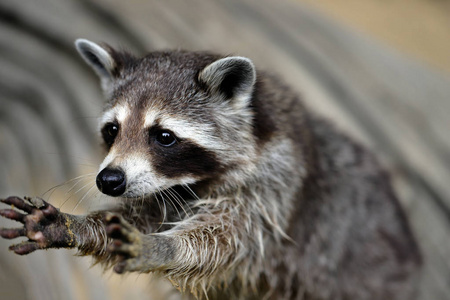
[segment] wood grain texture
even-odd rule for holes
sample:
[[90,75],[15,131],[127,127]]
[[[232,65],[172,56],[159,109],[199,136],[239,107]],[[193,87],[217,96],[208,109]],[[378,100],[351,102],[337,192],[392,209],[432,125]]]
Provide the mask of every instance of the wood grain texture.
[[[175,48],[216,51],[249,57],[261,68],[277,73],[300,93],[309,107],[318,113],[334,120],[339,126],[372,149],[392,172],[394,182],[425,256],[425,271],[421,286],[422,299],[446,299],[450,293],[450,142],[448,131],[450,124],[450,80],[448,75],[436,72],[395,53],[294,1],[246,0],[209,1],[203,0],[175,1],[59,0],[1,0],[0,9],[0,198],[12,194],[40,195],[53,186],[88,172],[95,172],[100,159],[96,128],[96,118],[101,112],[102,99],[97,79],[78,56],[72,42],[80,37],[129,49],[140,55],[152,49]],[[16,257],[6,250],[9,242],[0,240],[0,289],[7,299],[118,299],[125,294],[130,299],[143,299],[149,287],[133,282],[122,283],[117,291],[116,277],[101,276],[98,269],[88,270],[89,260],[71,257],[72,252],[52,251],[33,254],[28,257]],[[58,199],[58,191],[45,199]],[[85,199],[81,206],[88,207],[90,199]],[[0,227],[7,223],[1,220]]]

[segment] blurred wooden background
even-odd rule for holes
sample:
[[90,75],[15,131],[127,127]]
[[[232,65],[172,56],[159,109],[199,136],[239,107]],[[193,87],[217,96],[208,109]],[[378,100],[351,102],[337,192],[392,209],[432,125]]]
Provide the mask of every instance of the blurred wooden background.
[[[95,120],[101,112],[102,101],[97,78],[78,56],[72,42],[80,37],[125,48],[139,55],[156,48],[183,48],[193,50],[210,50],[247,56],[259,67],[278,74],[298,91],[312,110],[333,120],[344,130],[376,152],[386,167],[392,171],[394,183],[425,256],[426,265],[421,287],[421,299],[448,299],[450,292],[450,86],[450,76],[402,56],[297,1],[243,0],[208,1],[204,0],[130,1],[108,0],[0,0],[0,197],[11,195],[41,195],[67,212],[90,209],[105,199],[96,192],[93,179],[100,159]],[[150,293],[148,276],[128,276],[124,278],[89,267],[90,259],[73,257],[71,251],[51,250],[20,257],[6,251],[10,241],[0,240],[0,299],[156,299],[157,295]],[[12,226],[10,222],[0,219],[0,226]],[[47,189],[62,184],[46,194]],[[71,181],[85,174],[92,175]],[[157,287],[164,293],[165,287]]]

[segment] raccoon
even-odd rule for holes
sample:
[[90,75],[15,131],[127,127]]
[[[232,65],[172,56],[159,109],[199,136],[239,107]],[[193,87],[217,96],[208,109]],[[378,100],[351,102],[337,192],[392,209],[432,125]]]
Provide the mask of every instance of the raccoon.
[[142,58],[79,38],[75,44],[79,53],[98,75],[107,101],[100,122],[100,131],[106,153],[95,182],[102,193],[121,199],[116,207],[83,215],[65,214],[42,199],[10,197],[1,201],[16,208],[0,210],[1,215],[25,224],[21,229],[0,229],[2,238],[28,237],[28,241],[10,246],[11,250],[20,255],[47,248],[77,248],[80,255],[89,255],[116,272],[154,272],[170,280],[184,297],[218,299],[414,299],[421,262],[420,252],[389,181],[389,175],[381,168],[372,154],[327,122],[309,112],[296,95],[276,77],[256,69],[250,59],[237,56],[226,56],[205,52],[173,51],[152,52]]

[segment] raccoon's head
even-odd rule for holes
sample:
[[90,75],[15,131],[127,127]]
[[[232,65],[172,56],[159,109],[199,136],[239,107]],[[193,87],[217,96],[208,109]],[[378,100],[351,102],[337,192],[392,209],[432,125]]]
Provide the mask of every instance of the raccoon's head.
[[100,123],[100,132],[108,153],[100,167],[97,179],[97,186],[104,193],[112,196],[143,197],[179,185],[192,185],[201,182],[225,182],[232,185],[237,184],[254,169],[254,158],[257,152],[252,123],[253,115],[249,105],[257,75],[250,59],[239,57],[223,57],[202,52],[155,52],[141,58],[117,51],[108,46],[101,46],[89,41],[80,39],[76,41],[76,48],[84,59],[100,77],[103,89],[108,101]]

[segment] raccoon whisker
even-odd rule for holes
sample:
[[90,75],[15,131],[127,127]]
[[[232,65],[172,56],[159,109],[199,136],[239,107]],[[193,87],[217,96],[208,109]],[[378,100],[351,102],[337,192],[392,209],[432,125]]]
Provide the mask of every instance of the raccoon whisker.
[[173,208],[174,208],[178,215],[181,220],[182,218],[182,216],[178,208],[173,201],[173,198],[172,200],[171,196],[174,197],[174,195],[167,189],[165,190],[161,190],[161,194],[162,192],[167,198]]
[[91,176],[96,175],[96,172],[89,172],[91,173],[84,174],[73,178],[66,181],[66,183],[73,182],[71,181],[78,180],[83,179],[83,178]]
[[[74,192],[74,194],[77,194],[78,193],[85,188],[91,184],[93,183],[91,182],[89,182],[87,183]],[[95,184],[94,185],[95,187]]]
[[72,212],[76,210],[79,205],[80,205],[90,192],[91,191],[93,191],[91,190],[97,186],[94,183],[90,189],[89,187],[89,189],[77,203],[73,209],[72,208]]
[[188,184],[184,184],[180,185],[193,197],[195,198],[193,199],[199,201],[200,199],[196,193],[192,190]]
[[153,193],[154,197],[156,200],[156,202],[160,210],[160,213],[163,214],[162,208],[159,200],[156,194],[157,193]]
[[104,197],[105,199],[104,194],[102,194],[98,189],[94,189],[93,196],[92,194],[91,199],[94,201],[89,201],[89,205],[87,209],[89,212],[91,209],[91,207],[93,203],[97,203],[100,201],[95,201],[100,199],[101,202]]
[[[68,180],[64,182],[54,186],[50,188],[43,193],[41,195],[42,199],[47,193],[51,192],[52,194],[56,189],[61,187],[74,181],[75,181],[76,179],[78,184],[80,180],[84,178],[92,175],[96,173],[89,173],[87,174],[81,175],[74,178]],[[51,193],[49,197],[50,199],[51,195]]]
[[[181,217],[179,213],[180,220],[184,219],[184,218],[192,216],[191,215],[192,211],[191,209],[189,213],[186,209],[187,205],[187,203],[176,191],[171,188],[169,188],[168,191],[169,192],[173,195],[173,199],[180,207],[183,212],[184,215],[182,216]],[[178,207],[177,210],[178,211],[179,211]]]
[[167,218],[167,214],[168,215],[166,202],[163,196],[161,195],[163,205],[164,209],[163,219],[161,225],[161,227],[164,223],[165,224]]
[[[168,189],[168,193],[169,191],[174,197],[174,199],[179,205],[182,209],[184,213],[187,217],[191,217],[190,213],[193,215],[193,211],[192,210],[185,199],[174,189],[172,187]],[[188,207],[190,212],[187,212],[185,207]]]
[[[162,227],[165,222],[167,210],[166,212],[166,205],[163,197],[160,193],[160,191],[158,188],[158,192],[154,194],[156,201],[160,209],[162,216],[162,220],[159,227],[156,229],[158,230]],[[161,202],[162,202],[161,204],[157,194],[159,194],[161,197]],[[162,203],[163,207],[161,205]]]
[[81,181],[83,179],[86,177],[93,175],[95,175],[95,173],[90,173],[88,174],[86,175],[88,176],[78,176],[77,179],[78,179],[77,182],[65,193],[70,193]]
[[144,210],[144,215],[146,212],[145,213],[146,205],[146,197],[143,189],[142,194],[140,198],[140,210],[139,214],[141,215],[142,211]]
[[[87,187],[88,186],[92,184],[93,183],[87,183],[84,185],[75,192],[68,196],[66,200],[61,204],[60,208],[61,208],[76,194]],[[94,183],[93,187],[96,185]],[[89,189],[90,191],[92,188],[92,187]]]
[[49,193],[48,199],[50,199],[55,191],[59,188],[65,185],[67,183],[62,183],[57,185],[53,187],[52,187],[46,191],[42,194],[41,193],[41,198],[44,198],[47,193]]

